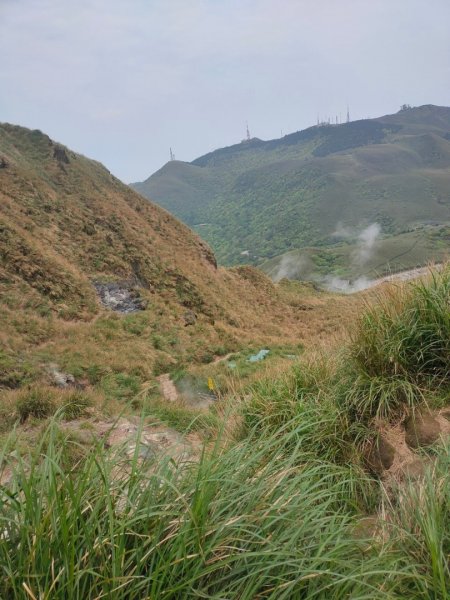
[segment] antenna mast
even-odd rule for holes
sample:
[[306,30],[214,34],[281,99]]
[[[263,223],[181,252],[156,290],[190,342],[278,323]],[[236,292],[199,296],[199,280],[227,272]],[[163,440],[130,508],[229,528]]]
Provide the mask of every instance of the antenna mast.
[[172,150],[172,148],[170,148],[170,161],[174,161],[175,159],[175,155]]
[[246,124],[246,137],[247,141],[250,141],[251,138],[249,129],[248,125],[248,121]]
[[351,122],[350,121],[350,117],[349,106],[347,103],[347,123]]

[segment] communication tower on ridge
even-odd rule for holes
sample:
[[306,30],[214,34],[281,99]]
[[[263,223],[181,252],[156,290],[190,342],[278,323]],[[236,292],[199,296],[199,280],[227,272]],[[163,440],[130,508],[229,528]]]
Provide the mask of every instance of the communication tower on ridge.
[[248,125],[248,121],[246,124],[246,140],[249,141],[250,141],[251,137],[250,138],[250,133]]
[[172,150],[172,148],[170,148],[170,161],[174,161],[175,159],[175,155]]
[[350,121],[350,117],[349,106],[347,103],[347,121],[345,122],[349,123]]

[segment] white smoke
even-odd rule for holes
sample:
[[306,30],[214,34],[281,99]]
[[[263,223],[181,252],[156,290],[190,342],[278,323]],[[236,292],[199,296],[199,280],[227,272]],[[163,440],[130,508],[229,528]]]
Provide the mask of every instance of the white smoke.
[[347,240],[356,244],[356,249],[352,255],[352,261],[350,266],[364,266],[370,259],[373,255],[375,248],[375,244],[381,233],[381,226],[377,223],[373,223],[369,225],[361,231],[354,227],[346,226],[341,222],[338,222],[335,229],[331,235],[338,240]]
[[370,260],[374,253],[375,244],[381,232],[381,226],[377,223],[373,223],[367,227],[359,234],[358,238],[359,246],[355,254],[355,261],[358,266],[363,266]]
[[[272,276],[273,280],[277,282],[284,278],[293,279],[303,278],[318,283],[330,291],[345,293],[354,293],[371,287],[371,280],[364,276],[360,276],[353,280],[348,280],[332,275],[322,278],[313,275],[316,266],[306,254],[301,255],[290,253],[283,255],[278,266]],[[344,225],[340,222],[336,226],[335,230],[332,235],[337,238],[349,240],[350,243],[354,242],[356,247],[350,256],[350,263],[349,268],[358,269],[367,264],[374,254],[377,240],[381,233],[381,226],[377,223],[373,223],[361,230]]]
[[282,257],[276,271],[273,276],[273,280],[277,282],[284,278],[291,279],[296,279],[306,275],[311,272],[313,266],[311,260],[305,255],[284,254]]
[[322,283],[328,291],[338,292],[348,294],[354,293],[371,287],[371,280],[363,276],[358,278],[354,281],[342,279],[343,278],[329,276],[322,281]]
[[[355,238],[357,241],[357,247],[351,256],[351,262],[350,267],[362,267],[367,264],[374,254],[376,242],[381,233],[381,226],[377,223],[372,223],[357,234],[357,230],[343,226],[342,223],[338,223],[335,230],[332,235],[336,237],[345,238]],[[337,277],[329,276],[322,282],[328,291],[335,291],[343,293],[354,293],[371,287],[371,280],[364,276],[361,276],[354,280],[348,280]]]

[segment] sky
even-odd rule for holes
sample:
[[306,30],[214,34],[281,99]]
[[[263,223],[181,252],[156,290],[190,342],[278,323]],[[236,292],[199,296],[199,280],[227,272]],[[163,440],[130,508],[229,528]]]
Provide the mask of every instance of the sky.
[[345,115],[349,104],[351,120],[394,113],[405,103],[415,106],[423,104],[450,105],[450,0],[0,0],[0,120],[41,130],[72,149],[100,161],[125,183],[144,180],[168,161],[170,146],[178,159],[189,161],[214,149],[240,142],[245,137],[247,121],[252,136],[268,140],[308,127],[320,119]]

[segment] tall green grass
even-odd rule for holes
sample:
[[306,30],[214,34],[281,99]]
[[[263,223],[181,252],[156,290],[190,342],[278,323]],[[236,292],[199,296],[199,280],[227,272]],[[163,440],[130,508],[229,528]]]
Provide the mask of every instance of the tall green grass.
[[258,422],[273,429],[288,421],[292,424],[315,412],[319,425],[311,431],[310,444],[327,459],[341,463],[355,447],[360,450],[370,436],[370,428],[375,419],[395,420],[420,405],[445,403],[450,397],[450,264],[439,271],[431,272],[428,278],[420,282],[392,287],[378,295],[377,301],[368,306],[356,324],[349,344],[334,355],[324,355],[302,362],[289,373],[275,380],[260,380],[253,388],[250,401],[244,406],[244,419],[251,426]]
[[0,530],[0,596],[5,599],[28,598],[127,598],[245,598],[321,598],[400,598],[405,588],[411,592],[410,598],[423,598],[422,590],[435,589],[434,598],[444,598],[445,573],[431,569],[422,583],[421,566],[412,548],[413,563],[408,564],[402,548],[357,538],[353,533],[358,516],[352,496],[356,476],[352,469],[310,459],[301,449],[301,435],[296,431],[285,432],[286,446],[280,445],[280,435],[264,439],[255,431],[229,450],[205,453],[198,464],[175,465],[167,460],[153,470],[140,467],[136,459],[125,468],[122,455],[109,455],[100,445],[68,471],[63,458],[68,446],[60,443],[56,425],[51,425],[44,437],[39,457],[14,464],[11,485],[2,488]]
[[450,373],[450,266],[448,265],[440,272],[431,272],[428,278],[401,288],[395,288],[378,297],[376,302],[366,309],[361,319],[352,344],[352,356],[356,363],[368,374],[374,376],[402,376],[416,382],[442,381],[447,379]]
[[338,388],[341,383],[335,362],[323,355],[312,361],[304,361],[276,380],[266,379],[259,381],[253,386],[250,398],[243,408],[244,423],[250,428],[257,427],[267,435],[272,435],[276,429],[280,438],[280,444],[286,444],[286,431],[295,432],[292,439],[299,439],[304,453],[336,464],[361,464],[360,446],[363,446],[370,433],[365,424],[350,420],[347,411],[341,407],[337,401]]
[[[443,468],[438,479],[429,476],[426,489],[419,493],[417,486],[406,488],[397,520],[389,526],[389,535],[364,539],[354,534],[360,515],[352,490],[364,484],[362,475],[351,468],[317,460],[302,451],[301,432],[281,430],[269,437],[252,430],[248,438],[225,451],[217,449],[203,455],[198,463],[176,465],[169,461],[143,468],[136,459],[127,464],[120,453],[110,454],[99,446],[68,470],[64,453],[71,452],[70,445],[61,444],[56,424],[50,426],[34,459],[13,462],[11,482],[0,490],[0,597],[5,600],[39,598],[78,600],[90,598],[141,599],[237,598],[247,600],[258,598],[279,599],[316,598],[320,599],[421,598],[447,599],[450,586],[445,554],[448,550],[448,504],[449,470]],[[280,435],[286,435],[286,445],[280,447]],[[417,495],[426,500],[418,505]]]
[[[352,342],[339,356],[301,363],[285,376],[258,382],[240,408],[245,435],[226,449],[220,438],[195,462],[178,464],[171,459],[141,463],[137,452],[131,460],[124,452],[108,450],[99,444],[87,450],[64,436],[53,420],[30,457],[17,455],[11,438],[0,457],[9,481],[0,487],[0,599],[115,599],[121,600],[162,599],[321,599],[421,599],[446,600],[450,595],[448,557],[450,550],[450,450],[437,450],[437,462],[422,480],[402,484],[394,494],[386,495],[380,483],[365,473],[362,456],[366,441],[375,434],[374,417],[388,418],[422,402],[448,387],[448,323],[445,308],[448,302],[448,271],[444,272],[393,297],[399,308],[381,306],[366,313]],[[377,518],[379,534],[356,535],[359,521],[368,514],[375,514],[382,499],[384,520]],[[408,327],[415,329],[411,336],[406,335]],[[374,346],[371,335],[379,336]]]
[[425,394],[437,390],[449,391],[450,371],[450,265],[446,264],[441,271],[432,271],[427,279],[412,284],[394,287],[378,296],[377,301],[368,306],[357,325],[349,351],[350,377],[353,381],[352,389],[347,398],[347,404],[358,416],[373,417],[387,417],[400,411],[402,407],[412,407],[424,401]]
[[198,464],[178,465],[165,461],[154,470],[140,468],[136,460],[124,472],[121,454],[110,456],[99,446],[70,471],[63,467],[67,446],[59,443],[54,424],[43,439],[42,452],[30,462],[21,460],[14,465],[11,484],[1,490],[0,549],[0,597],[5,598],[177,598],[302,598],[382,597],[377,591],[376,557],[368,558],[361,570],[362,549],[350,534],[355,513],[349,493],[354,475],[351,470],[319,461],[305,465],[298,441],[286,453],[280,448],[278,436],[263,440],[256,431],[243,442],[224,452],[205,453]]
[[410,580],[399,582],[399,589],[404,586],[404,598],[415,597],[443,599],[450,597],[450,445],[438,454],[434,468],[427,471],[421,481],[408,481],[403,488],[398,490],[398,502],[392,507],[392,500],[388,499],[390,516],[389,535],[398,554],[403,554],[402,561],[405,567],[414,570],[417,576]]

